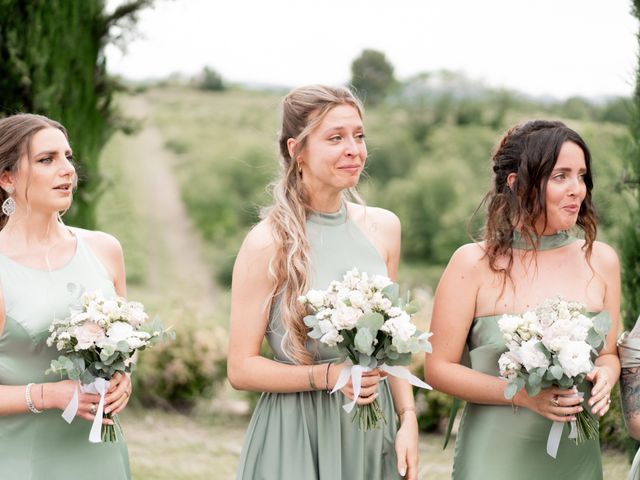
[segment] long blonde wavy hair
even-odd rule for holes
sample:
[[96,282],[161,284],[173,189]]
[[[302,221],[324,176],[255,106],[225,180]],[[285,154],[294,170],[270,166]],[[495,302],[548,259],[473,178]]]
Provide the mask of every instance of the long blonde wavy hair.
[[[313,364],[313,356],[306,348],[308,330],[303,321],[306,311],[297,299],[309,289],[308,279],[310,268],[310,248],[305,226],[310,207],[308,193],[305,189],[296,157],[304,150],[309,135],[323,120],[328,112],[337,106],[349,105],[355,108],[362,118],[363,106],[347,88],[312,85],[293,89],[282,101],[282,126],[279,136],[280,170],[277,178],[271,185],[273,204],[262,211],[262,217],[270,223],[276,246],[276,255],[270,260],[269,273],[274,283],[273,298],[280,297],[280,318],[285,331],[282,343],[283,351],[295,362],[301,364]],[[295,139],[295,150],[291,156],[288,146],[289,139]],[[357,200],[361,200],[354,188],[347,193]]]

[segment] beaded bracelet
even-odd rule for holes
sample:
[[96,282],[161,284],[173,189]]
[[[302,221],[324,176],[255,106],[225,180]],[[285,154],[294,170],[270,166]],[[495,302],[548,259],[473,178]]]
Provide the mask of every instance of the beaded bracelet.
[[30,411],[35,414],[39,414],[43,412],[43,410],[39,410],[37,409],[32,401],[30,390],[34,383],[30,383],[26,385],[25,394],[25,398],[27,406]]
[[316,385],[315,384],[313,374],[313,366],[315,365],[311,365],[308,371],[309,387],[310,385],[311,390],[316,390],[318,389]]

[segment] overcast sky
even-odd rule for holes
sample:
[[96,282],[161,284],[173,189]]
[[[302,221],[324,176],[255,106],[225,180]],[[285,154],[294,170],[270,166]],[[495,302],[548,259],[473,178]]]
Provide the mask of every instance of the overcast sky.
[[[383,51],[401,80],[421,72],[443,69],[463,71],[472,78],[482,80],[490,86],[511,88],[535,95],[572,96],[630,95],[633,88],[637,46],[637,22],[630,12],[631,0],[229,0],[156,0],[156,7],[141,13],[138,28],[140,35],[130,43],[125,54],[112,47],[107,50],[109,70],[135,80],[163,77],[173,72],[194,74],[207,65],[216,69],[228,81],[294,86],[310,83],[342,84],[349,80],[351,62],[365,47]],[[109,0],[112,8],[120,0]]]

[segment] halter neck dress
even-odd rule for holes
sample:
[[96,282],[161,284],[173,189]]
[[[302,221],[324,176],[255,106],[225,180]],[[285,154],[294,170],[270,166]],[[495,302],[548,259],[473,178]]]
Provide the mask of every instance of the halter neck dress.
[[[330,395],[324,391],[285,393],[263,393],[252,416],[241,455],[237,480],[391,480],[400,478],[397,472],[395,449],[396,424],[394,407],[387,381],[382,381],[378,387],[378,401],[388,422],[382,429],[363,432],[341,406],[349,400],[340,392]],[[348,216],[345,204],[337,213],[311,213],[307,219],[306,227],[311,249],[311,289],[326,289],[332,280],[341,280],[345,272],[356,267],[362,272],[387,275],[386,265],[376,249],[359,228]],[[277,299],[271,312],[266,337],[274,352],[276,361],[292,364],[281,345],[284,332],[280,319]],[[337,349],[327,347],[309,339],[307,347],[315,356],[316,363],[325,363],[339,358]]]
[[[82,232],[73,228],[72,232],[76,239],[76,251],[67,264],[53,272],[23,266],[0,253],[0,279],[5,309],[5,324],[0,336],[0,385],[19,385],[60,381],[60,375],[45,374],[52,359],[58,358],[59,352],[53,347],[47,347],[48,329],[54,317],[63,318],[67,316],[72,298],[67,288],[68,283],[80,284],[88,290],[100,290],[108,297],[115,296],[114,286],[105,268],[82,238]],[[92,444],[88,440],[91,423],[78,417],[69,425],[62,419],[60,410],[49,409],[40,414],[27,413],[0,416],[0,478],[27,480],[118,480],[130,478],[127,446],[125,442]],[[33,387],[32,396],[40,390]]]
[[[569,424],[565,426],[556,459],[550,457],[546,451],[547,440],[552,421],[526,408],[520,408],[514,411],[511,405],[489,405],[466,402],[456,440],[452,480],[601,480],[603,476],[599,440],[589,440],[577,446],[568,438]],[[474,317],[467,339],[468,367],[493,376],[499,376],[498,359],[507,348],[497,322],[502,315]],[[536,247],[540,251],[563,247],[577,240],[564,232],[541,237]],[[529,249],[529,243],[516,233],[512,245],[514,249]],[[585,382],[579,388],[585,395],[585,402],[589,398],[591,383]]]

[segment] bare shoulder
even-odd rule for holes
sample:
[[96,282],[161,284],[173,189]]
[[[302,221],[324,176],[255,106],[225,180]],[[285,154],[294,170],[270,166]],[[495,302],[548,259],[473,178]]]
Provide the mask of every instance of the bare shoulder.
[[470,243],[460,246],[453,254],[450,260],[449,264],[463,269],[477,268],[482,265],[486,264],[486,252],[484,246],[484,242],[478,243]]
[[101,231],[93,231],[74,227],[73,231],[82,237],[98,255],[110,258],[118,259],[123,257],[123,250],[121,244],[115,236]]
[[[590,261],[597,272],[618,272],[620,267],[618,255],[614,249],[609,245],[600,241],[595,241],[593,244],[592,252]],[[581,248],[585,245],[582,239],[579,244]]]
[[272,224],[267,220],[262,220],[249,231],[244,240],[238,254],[238,259],[243,259],[250,262],[269,262],[276,251],[276,244]]
[[360,224],[366,225],[371,228],[376,227],[388,233],[398,232],[399,233],[401,229],[400,221],[396,214],[388,210],[382,208],[363,205],[350,202],[347,202],[348,213],[353,220]]

